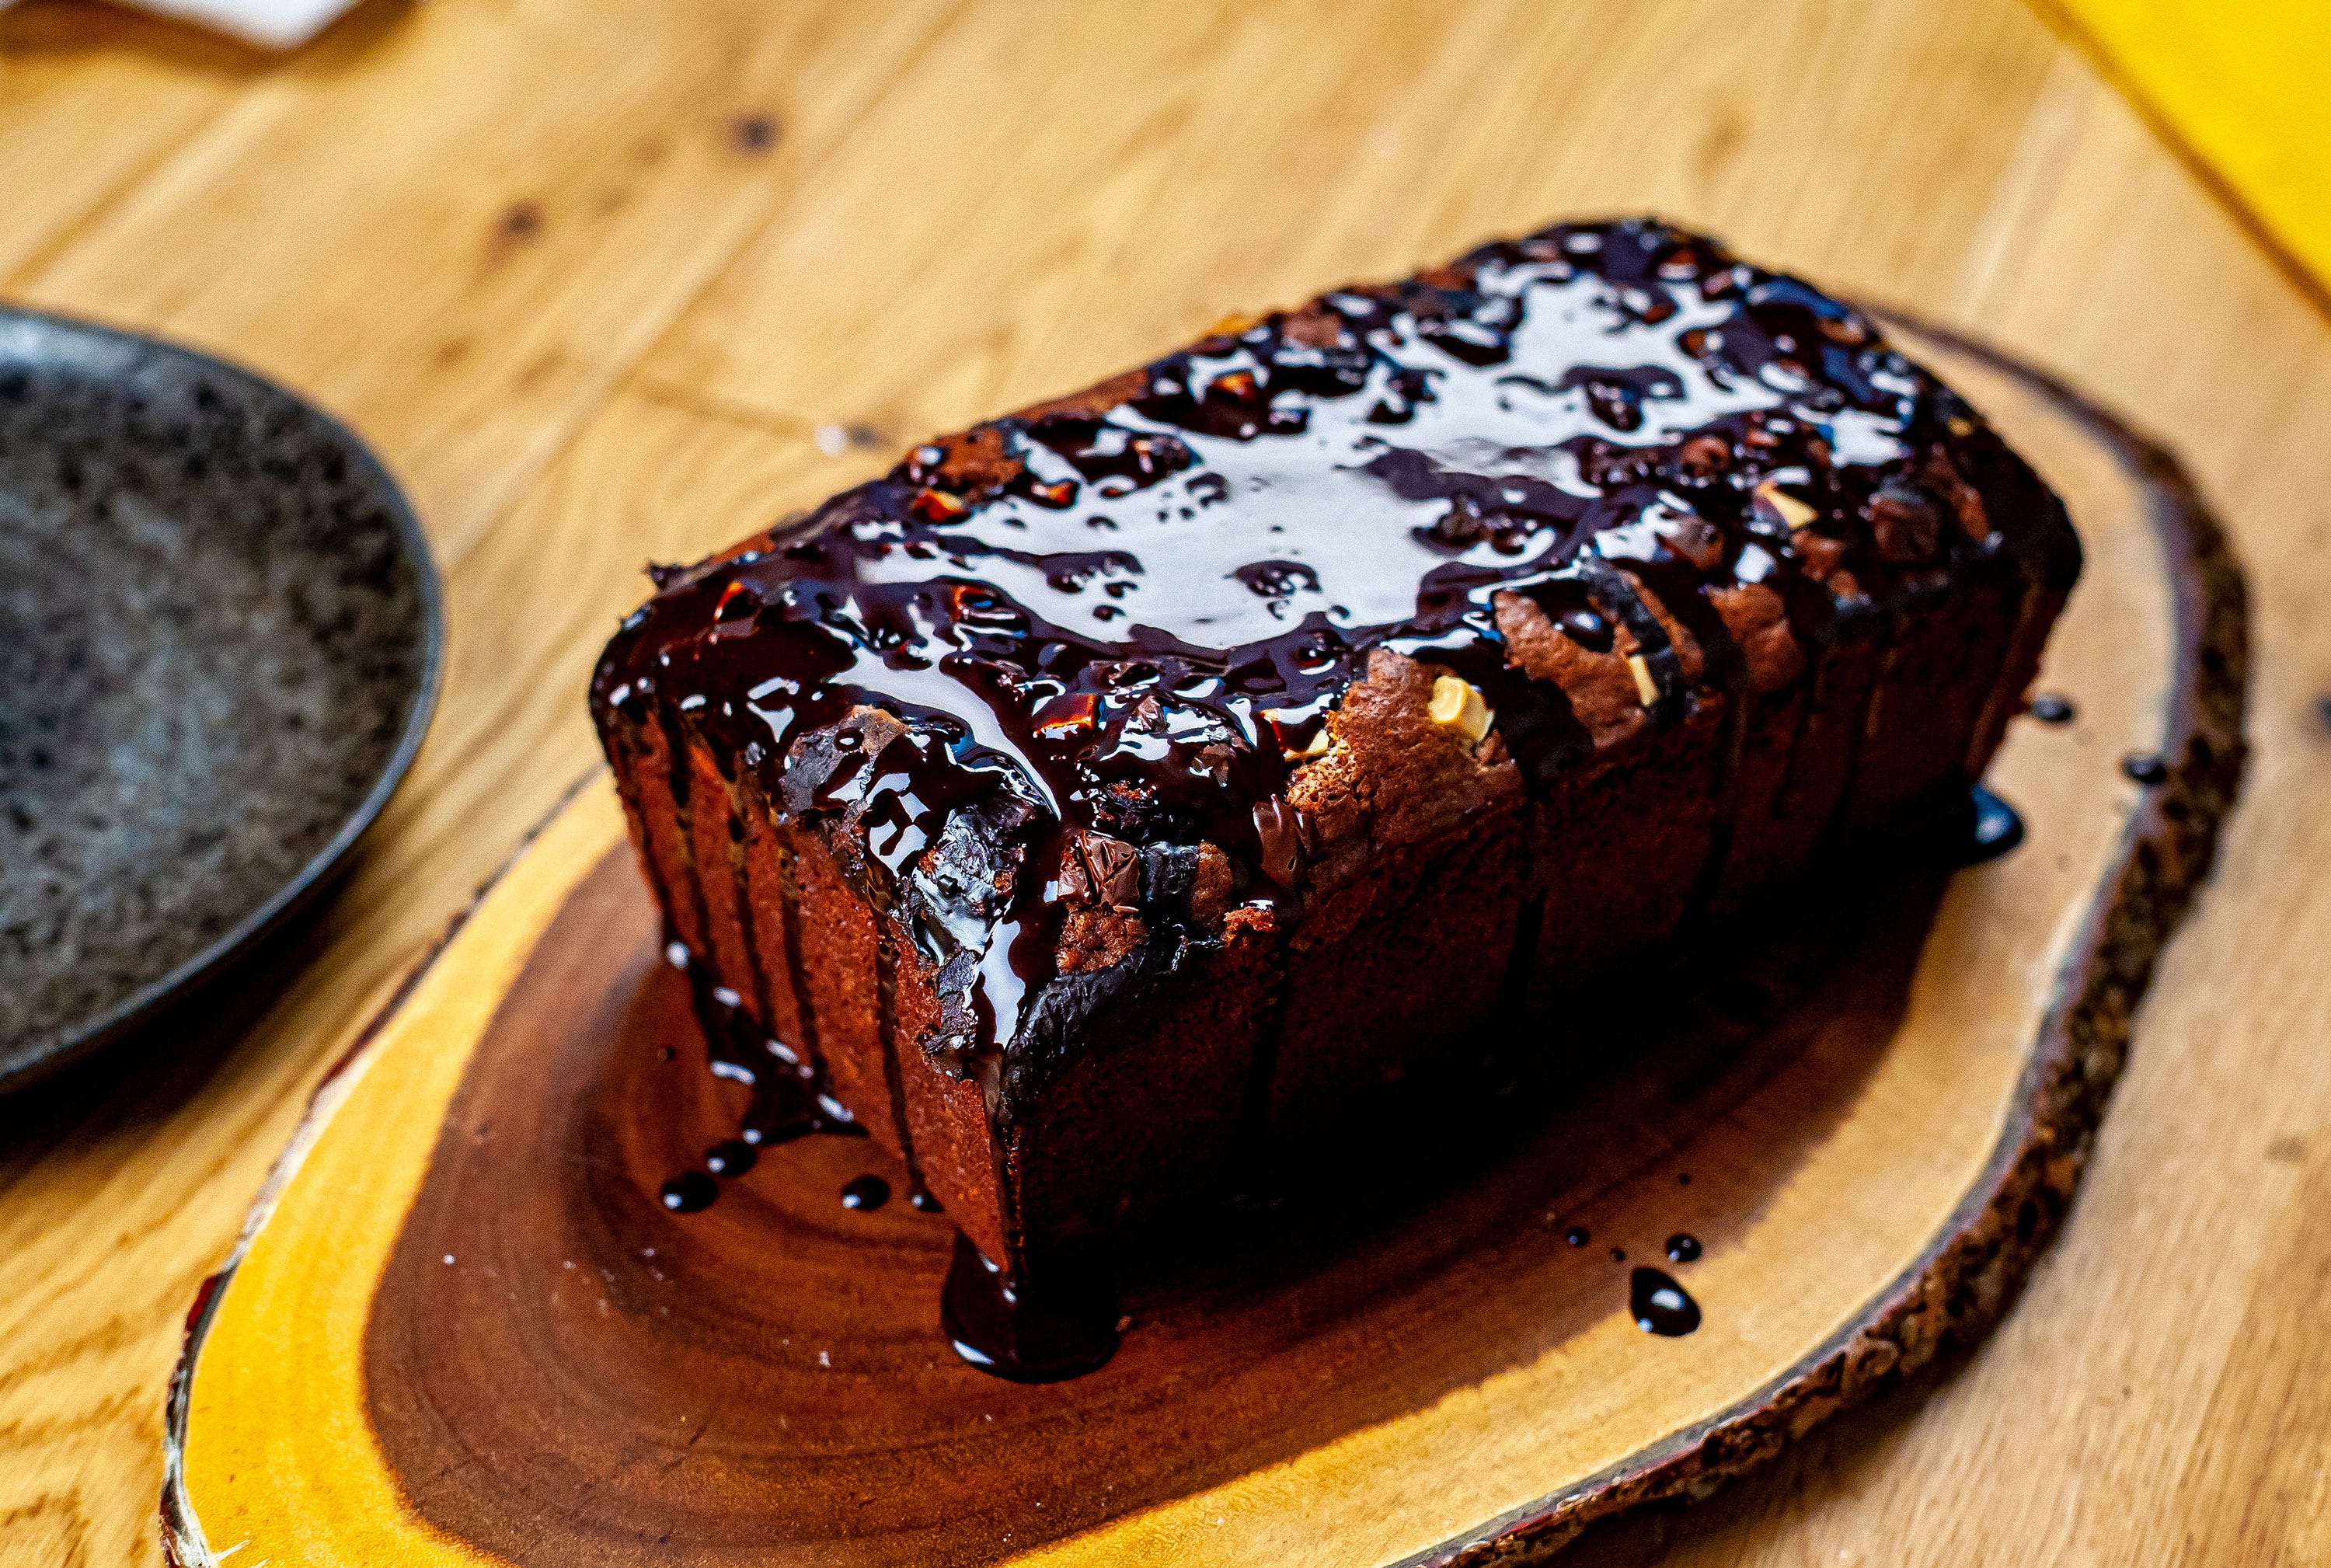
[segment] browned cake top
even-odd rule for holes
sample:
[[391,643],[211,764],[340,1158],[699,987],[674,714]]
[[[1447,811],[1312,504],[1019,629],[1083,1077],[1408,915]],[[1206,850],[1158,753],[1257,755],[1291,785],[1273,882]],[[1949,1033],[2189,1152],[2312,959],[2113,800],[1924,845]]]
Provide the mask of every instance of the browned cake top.
[[2062,586],[2078,570],[2079,548],[2057,501],[1962,399],[1886,344],[1865,317],[1800,281],[1741,263],[1708,239],[1637,221],[1558,226],[1392,286],[1346,289],[1216,335],[1096,388],[918,448],[895,470],[693,569],[659,573],[660,591],[609,645],[592,693],[602,727],[656,721],[693,730],[794,817],[837,821],[869,896],[903,914],[945,978],[950,1049],[995,1049],[1056,1033],[1094,977],[1062,972],[1064,910],[1090,905],[1141,911],[1182,940],[1194,891],[1216,921],[1224,898],[1299,915],[1314,835],[1301,777],[1328,763],[1338,703],[1387,651],[1434,682],[1432,712],[1473,755],[1513,763],[1525,790],[1684,718],[1708,699],[1788,685],[1839,626],[1989,570]]

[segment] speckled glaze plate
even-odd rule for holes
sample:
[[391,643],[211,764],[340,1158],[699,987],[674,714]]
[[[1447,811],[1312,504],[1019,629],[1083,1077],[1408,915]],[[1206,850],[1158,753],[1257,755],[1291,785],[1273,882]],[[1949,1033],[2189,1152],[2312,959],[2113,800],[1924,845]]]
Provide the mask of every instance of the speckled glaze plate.
[[419,746],[437,690],[442,630],[439,584],[415,518],[393,480],[357,438],[332,418],[263,378],[190,350],[59,318],[0,308],[0,1092],[20,1087],[130,1031],[281,925],[324,887],[394,790]]

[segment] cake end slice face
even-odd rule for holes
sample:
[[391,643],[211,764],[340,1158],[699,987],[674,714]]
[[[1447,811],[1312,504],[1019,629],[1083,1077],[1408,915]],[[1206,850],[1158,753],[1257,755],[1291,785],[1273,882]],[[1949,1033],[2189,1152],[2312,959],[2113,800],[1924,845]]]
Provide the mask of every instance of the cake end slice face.
[[1973,409],[1842,303],[1666,224],[1636,221],[1560,225],[1390,285],[1352,287],[1245,322],[1087,391],[918,446],[890,473],[660,582],[602,658],[591,703],[671,940],[724,1012],[714,1051],[760,1090],[756,1116],[850,1119],[891,1149],[1007,1278],[1233,1184],[1259,1155],[1297,1142],[1332,1159],[1340,1121],[1385,1084],[1480,1061],[1517,1011],[1546,1007],[1698,920],[1748,907],[1841,835],[1893,833],[1967,791],[2019,704],[2080,560],[2062,505]]

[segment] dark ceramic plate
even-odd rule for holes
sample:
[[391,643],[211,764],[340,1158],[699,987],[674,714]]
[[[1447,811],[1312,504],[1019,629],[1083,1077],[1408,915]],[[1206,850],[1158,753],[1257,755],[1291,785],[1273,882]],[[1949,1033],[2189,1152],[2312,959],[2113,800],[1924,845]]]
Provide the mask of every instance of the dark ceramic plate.
[[378,461],[347,428],[276,385],[198,353],[68,320],[0,308],[0,1091],[17,1087],[126,1032],[276,928],[323,887],[391,794],[420,744],[438,685],[442,617],[435,573],[411,508]]

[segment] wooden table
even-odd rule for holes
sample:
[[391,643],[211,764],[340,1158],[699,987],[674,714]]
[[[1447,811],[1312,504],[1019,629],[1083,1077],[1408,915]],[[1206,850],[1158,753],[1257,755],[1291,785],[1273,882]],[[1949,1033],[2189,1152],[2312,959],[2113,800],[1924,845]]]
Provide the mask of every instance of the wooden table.
[[2331,687],[2331,334],[2308,301],[2087,64],[2013,0],[1413,5],[787,4],[754,0],[371,0],[310,49],[281,62],[71,0],[36,0],[0,18],[0,294],[186,338],[257,366],[349,416],[409,484],[431,527],[451,593],[451,674],[433,736],[348,888],[286,951],[152,1045],[0,1106],[0,1562],[33,1565],[155,1561],[162,1398],[183,1316],[328,1061],[477,885],[595,755],[580,696],[589,664],[652,559],[687,558],[881,467],[913,437],[1096,378],[1239,309],[1299,298],[1342,275],[1384,275],[1561,214],[1651,209],[1727,233],[1746,252],[1993,334],[2174,437],[2230,518],[2256,594],[2251,774],[2213,885],[2168,955],[2071,1223],[2003,1329],[1955,1373],[1818,1435],[1779,1469],[1692,1513],[1590,1535],[1576,1561],[1768,1563],[2320,1562],[2331,1557],[2331,733],[2317,695]]

